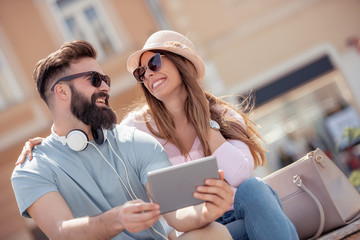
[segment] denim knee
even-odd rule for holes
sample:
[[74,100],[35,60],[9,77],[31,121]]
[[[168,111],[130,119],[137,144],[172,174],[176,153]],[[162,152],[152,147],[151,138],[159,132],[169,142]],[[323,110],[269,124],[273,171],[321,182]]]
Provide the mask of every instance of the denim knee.
[[257,177],[252,177],[254,178],[249,178],[242,182],[237,189],[235,194],[234,203],[236,202],[240,202],[239,199],[242,199],[243,202],[254,203],[259,201],[263,202],[265,199],[269,200],[271,199],[276,201],[281,207],[282,209],[281,202],[277,193],[265,182],[261,179]]
[[243,181],[239,186],[235,194],[235,198],[242,196],[247,195],[251,193],[258,193],[263,191],[267,188],[267,184],[262,180],[260,178],[254,177],[253,178],[249,178]]

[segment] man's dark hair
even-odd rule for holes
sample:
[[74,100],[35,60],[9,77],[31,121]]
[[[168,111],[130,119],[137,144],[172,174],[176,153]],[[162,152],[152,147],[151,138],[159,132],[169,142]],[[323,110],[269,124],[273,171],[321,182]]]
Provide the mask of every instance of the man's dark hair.
[[35,80],[37,89],[42,99],[48,104],[48,98],[50,91],[51,84],[57,79],[53,79],[59,76],[65,70],[70,66],[70,63],[74,62],[81,58],[86,57],[90,57],[96,59],[97,53],[93,46],[89,43],[85,41],[81,40],[75,40],[77,41],[68,42],[62,45],[59,50],[55,51],[45,58],[39,61],[36,65],[33,74],[33,79]]

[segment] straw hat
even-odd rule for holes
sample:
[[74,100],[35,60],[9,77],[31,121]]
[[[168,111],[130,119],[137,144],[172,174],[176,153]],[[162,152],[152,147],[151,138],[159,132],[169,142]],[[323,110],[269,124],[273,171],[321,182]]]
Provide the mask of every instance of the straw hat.
[[184,57],[193,63],[196,69],[198,75],[197,79],[202,80],[205,74],[205,66],[203,61],[196,53],[195,48],[191,41],[187,38],[181,34],[173,31],[167,30],[162,30],[152,34],[147,40],[145,44],[142,49],[132,54],[129,58],[127,62],[127,69],[131,74],[139,65],[140,57],[144,52],[154,50],[165,50],[179,55]]

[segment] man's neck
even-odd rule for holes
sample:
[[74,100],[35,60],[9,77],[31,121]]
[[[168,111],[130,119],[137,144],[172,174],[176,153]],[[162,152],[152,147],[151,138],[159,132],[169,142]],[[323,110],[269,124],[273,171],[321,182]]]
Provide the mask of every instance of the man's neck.
[[89,139],[92,139],[91,127],[79,121],[76,123],[69,124],[69,122],[64,122],[54,121],[53,131],[59,136],[67,136],[67,134],[71,131],[75,129],[79,129],[83,131],[88,135]]

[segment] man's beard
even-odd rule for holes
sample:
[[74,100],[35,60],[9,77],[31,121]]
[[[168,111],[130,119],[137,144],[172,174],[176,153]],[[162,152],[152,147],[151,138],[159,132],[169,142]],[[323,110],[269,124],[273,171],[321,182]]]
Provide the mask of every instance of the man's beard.
[[[70,107],[72,112],[74,116],[76,116],[79,120],[95,129],[101,128],[106,129],[112,129],[117,122],[117,118],[115,112],[109,107],[108,102],[109,95],[104,92],[98,92],[93,94],[90,101],[82,94],[76,90],[74,86],[70,84],[72,94]],[[105,103],[108,107],[101,107],[96,106],[96,100],[100,97],[106,97]]]

